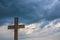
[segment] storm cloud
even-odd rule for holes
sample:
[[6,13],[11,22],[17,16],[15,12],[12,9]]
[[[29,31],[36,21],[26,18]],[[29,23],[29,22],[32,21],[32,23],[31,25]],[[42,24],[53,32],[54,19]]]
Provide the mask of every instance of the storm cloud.
[[[8,20],[14,18],[16,16],[18,16],[20,20],[20,22],[27,24],[36,23],[34,22],[39,22],[41,20],[45,20],[43,19],[48,20],[53,20],[57,18],[60,18],[60,0],[0,0],[0,21],[1,19],[0,23],[9,22],[11,22],[6,20],[7,18]],[[2,22],[2,20],[3,20],[3,21]]]

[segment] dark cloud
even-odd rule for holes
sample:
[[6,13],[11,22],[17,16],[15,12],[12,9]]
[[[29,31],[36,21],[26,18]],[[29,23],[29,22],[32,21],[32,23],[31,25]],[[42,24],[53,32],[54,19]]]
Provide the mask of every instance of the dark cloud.
[[[47,0],[49,1],[45,0],[46,1],[42,0],[41,1],[35,0],[36,1],[32,0],[34,1],[30,0],[32,1],[28,0],[0,0],[0,20],[4,19],[4,20],[9,18],[12,17],[12,18],[16,16],[18,16],[19,17],[21,22],[29,24],[32,23],[37,22],[43,19],[52,20],[58,18],[60,18],[60,13],[59,9],[60,11],[60,5],[59,7],[60,2],[59,4],[58,1],[54,0],[56,1],[52,0]],[[0,22],[1,23],[5,22],[3,21],[4,22]],[[55,2],[56,2],[56,3],[55,4]],[[52,4],[53,4],[53,5],[52,6]],[[48,7],[48,5],[49,5],[49,6]],[[45,6],[46,6],[46,7],[45,8]]]

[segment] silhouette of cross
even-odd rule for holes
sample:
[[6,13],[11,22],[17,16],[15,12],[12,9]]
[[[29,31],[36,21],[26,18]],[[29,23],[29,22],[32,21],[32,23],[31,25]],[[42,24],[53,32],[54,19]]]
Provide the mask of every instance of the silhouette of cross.
[[9,24],[8,29],[14,29],[14,40],[18,40],[18,29],[21,28],[25,28],[25,25],[18,25],[18,17],[15,17],[14,20],[14,25],[10,25]]

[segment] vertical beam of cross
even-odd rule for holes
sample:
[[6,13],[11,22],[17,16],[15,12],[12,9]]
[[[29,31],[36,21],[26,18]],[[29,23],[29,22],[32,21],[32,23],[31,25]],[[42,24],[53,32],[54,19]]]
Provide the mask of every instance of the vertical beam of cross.
[[15,29],[14,30],[14,40],[18,40],[18,18],[15,18],[14,23],[15,28],[14,26]]
[[15,17],[14,20],[14,25],[10,25],[9,24],[8,29],[14,29],[14,40],[18,40],[18,29],[21,28],[25,28],[25,25],[18,25],[18,17]]

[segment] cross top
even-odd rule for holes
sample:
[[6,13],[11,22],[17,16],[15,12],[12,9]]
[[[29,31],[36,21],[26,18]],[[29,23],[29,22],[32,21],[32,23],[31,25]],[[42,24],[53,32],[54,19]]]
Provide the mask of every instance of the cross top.
[[18,25],[18,17],[15,17],[14,20],[14,25],[10,25],[9,24],[8,29],[14,29],[14,40],[18,40],[18,29],[21,28],[25,28],[25,25]]

